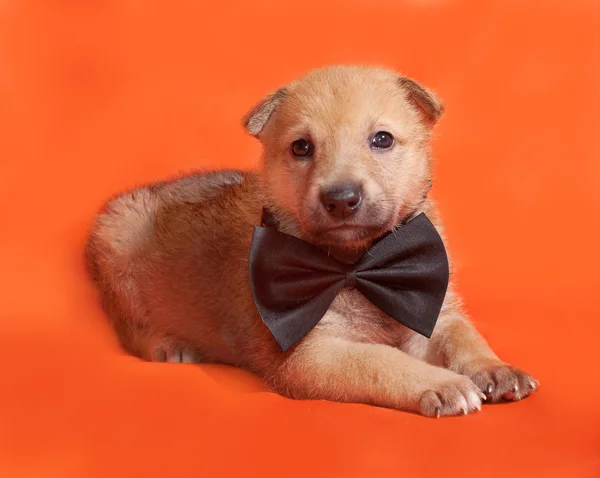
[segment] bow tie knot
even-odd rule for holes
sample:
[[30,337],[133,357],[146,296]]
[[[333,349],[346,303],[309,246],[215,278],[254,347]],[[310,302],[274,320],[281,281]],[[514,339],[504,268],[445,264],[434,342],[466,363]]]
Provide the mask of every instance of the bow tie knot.
[[420,214],[377,242],[354,264],[342,263],[315,246],[292,236],[277,231],[276,227],[255,227],[249,257],[250,285],[259,314],[283,351],[294,345],[315,327],[328,310],[338,293],[344,288],[355,289],[384,313],[421,335],[430,337],[437,320],[448,287],[449,267],[443,242],[434,226],[424,214]]
[[353,289],[356,287],[357,281],[355,265],[353,264],[349,264],[346,270],[345,275],[345,282],[344,287],[348,289]]

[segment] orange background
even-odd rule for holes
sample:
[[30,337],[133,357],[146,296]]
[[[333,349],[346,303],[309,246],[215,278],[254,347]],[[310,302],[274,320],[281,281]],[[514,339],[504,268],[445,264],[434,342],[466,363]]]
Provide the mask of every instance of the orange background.
[[[381,476],[600,477],[600,382],[598,373],[600,184],[600,3],[592,0],[556,1],[279,0],[243,1],[56,0],[52,1],[1,0],[0,15],[0,477],[174,476],[373,477]],[[436,130],[437,183],[435,188],[458,266],[461,292],[476,323],[502,357],[532,372],[541,382],[540,392],[522,402],[504,406],[487,406],[476,416],[438,420],[361,405],[291,401],[270,393],[246,373],[226,367],[148,364],[121,353],[84,273],[81,254],[84,237],[95,213],[109,194],[193,168],[256,167],[260,145],[244,134],[238,119],[262,95],[314,67],[334,63],[365,63],[391,66],[435,89],[445,101],[448,111]]]

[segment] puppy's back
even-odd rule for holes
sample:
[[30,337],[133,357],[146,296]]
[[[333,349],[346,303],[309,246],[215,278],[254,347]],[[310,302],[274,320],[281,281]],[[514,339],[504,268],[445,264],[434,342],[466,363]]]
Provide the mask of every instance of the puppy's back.
[[86,246],[86,261],[89,272],[99,291],[102,304],[112,322],[125,349],[141,358],[152,359],[152,344],[166,340],[190,340],[196,343],[212,340],[212,350],[223,338],[215,337],[221,327],[212,327],[205,318],[218,309],[222,313],[212,315],[223,317],[222,297],[228,296],[231,305],[231,291],[226,291],[236,281],[237,296],[244,291],[239,265],[246,257],[253,223],[257,223],[260,213],[255,195],[257,178],[254,174],[230,171],[216,173],[196,174],[124,193],[108,201],[92,227]]

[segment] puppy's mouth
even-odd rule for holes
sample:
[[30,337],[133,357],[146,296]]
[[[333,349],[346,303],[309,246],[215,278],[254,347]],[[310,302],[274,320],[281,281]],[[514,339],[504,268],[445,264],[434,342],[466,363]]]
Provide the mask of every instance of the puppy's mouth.
[[387,225],[363,224],[354,224],[342,223],[312,231],[311,235],[315,243],[322,244],[345,246],[351,247],[373,241],[387,232]]
[[318,246],[325,246],[329,249],[350,250],[365,250],[375,241],[394,229],[398,222],[398,210],[390,208],[386,210],[367,206],[352,217],[343,219],[332,218],[323,211],[319,214],[314,213],[308,217],[304,217],[300,220],[300,224],[308,241]]

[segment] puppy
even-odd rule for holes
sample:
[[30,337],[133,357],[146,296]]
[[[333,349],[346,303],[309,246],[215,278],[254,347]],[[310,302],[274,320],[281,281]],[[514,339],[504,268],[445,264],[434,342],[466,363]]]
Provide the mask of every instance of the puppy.
[[249,283],[248,256],[254,227],[260,225],[263,206],[268,208],[278,223],[279,230],[325,249],[340,261],[354,262],[380,237],[423,211],[444,237],[434,202],[427,196],[432,182],[429,137],[444,108],[435,94],[410,79],[387,70],[362,67],[331,67],[317,70],[267,96],[244,117],[245,128],[263,144],[263,167],[259,173],[230,171],[196,174],[128,192],[109,201],[95,222],[86,247],[87,262],[105,308],[125,350],[149,361],[194,363],[211,362],[235,365],[255,373],[272,389],[288,397],[365,403],[411,411],[434,417],[466,414],[480,409],[483,401],[519,400],[534,392],[538,382],[531,376],[499,359],[463,314],[459,298],[450,283],[433,335],[427,340],[383,313],[356,290],[342,289],[319,324],[293,347],[283,353],[258,315]]

